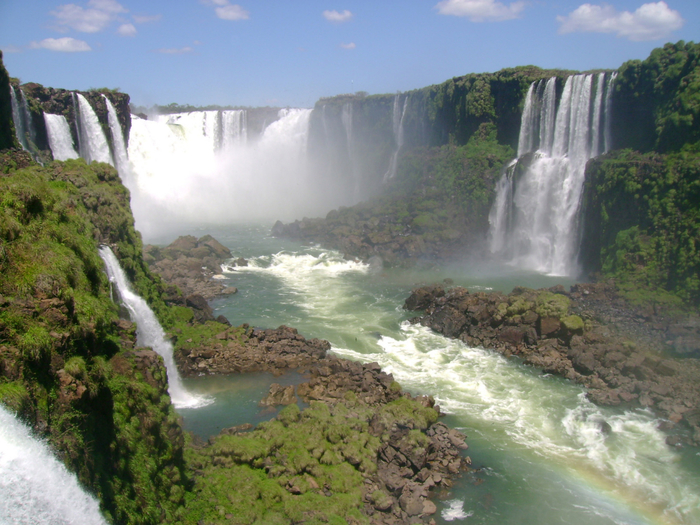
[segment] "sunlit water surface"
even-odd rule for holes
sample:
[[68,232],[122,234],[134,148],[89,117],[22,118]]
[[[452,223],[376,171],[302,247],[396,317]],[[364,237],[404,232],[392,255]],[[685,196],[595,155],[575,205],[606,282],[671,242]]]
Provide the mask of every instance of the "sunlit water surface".
[[[212,302],[217,314],[223,314],[233,323],[263,327],[294,326],[305,336],[328,339],[337,355],[365,362],[376,361],[410,392],[432,394],[447,415],[444,422],[462,430],[468,436],[469,454],[478,472],[462,479],[438,505],[438,523],[607,525],[700,524],[700,456],[696,448],[674,449],[665,444],[665,435],[657,429],[659,421],[648,411],[597,407],[586,400],[581,387],[485,349],[472,348],[405,321],[414,315],[401,309],[404,301],[416,284],[440,282],[447,277],[471,290],[495,289],[508,292],[517,284],[535,288],[560,284],[570,286],[570,281],[467,261],[448,267],[426,270],[377,270],[360,263],[344,260],[339,253],[270,237],[268,225],[188,231],[197,237],[209,232],[230,248],[234,256],[249,259],[250,265],[226,270],[227,284],[238,287],[238,294]],[[225,427],[272,417],[256,405],[272,381],[282,382],[281,378],[235,376],[228,378],[196,378],[185,386],[215,398],[215,403],[198,410],[183,411],[185,426],[205,438]],[[607,434],[600,431],[603,420],[613,429]],[[149,239],[165,244],[173,239]]]

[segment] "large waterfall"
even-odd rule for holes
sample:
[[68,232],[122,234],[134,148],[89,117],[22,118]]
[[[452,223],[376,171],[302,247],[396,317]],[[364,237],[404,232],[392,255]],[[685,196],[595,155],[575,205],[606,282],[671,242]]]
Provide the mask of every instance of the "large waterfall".
[[128,150],[134,181],[130,189],[136,201],[134,212],[139,229],[148,237],[169,227],[177,228],[179,224],[216,224],[259,220],[292,219],[303,213],[325,212],[324,203],[315,198],[314,186],[307,173],[306,154],[310,109],[282,109],[277,120],[267,126],[258,138],[248,138],[246,113],[242,110],[219,111],[202,111],[160,116],[152,120],[144,120],[133,115]]
[[23,149],[31,153],[35,160],[39,160],[37,156],[36,139],[36,131],[22,90],[19,87],[19,97],[13,86],[10,85],[12,118],[15,129],[15,134]]
[[542,80],[531,85],[527,94],[521,124],[517,160],[511,164],[497,186],[497,196],[489,218],[491,225],[490,235],[491,251],[502,256],[518,266],[553,275],[575,275],[578,271],[576,262],[579,242],[578,214],[587,161],[609,149],[609,112],[614,74],[578,74],[567,78],[557,108],[556,101],[557,78]]
[[108,142],[97,116],[91,105],[83,95],[76,93],[75,97],[77,101],[76,105],[78,118],[79,142],[79,146],[80,156],[88,162],[96,161],[108,163],[114,165],[111,155]]
[[132,320],[137,326],[137,340],[139,345],[150,347],[162,357],[167,371],[168,379],[168,390],[173,403],[177,407],[192,407],[199,406],[209,403],[207,399],[190,394],[184,387],[173,357],[173,349],[155,315],[143,298],[133,292],[126,276],[117,259],[109,247],[104,246],[100,248],[99,253],[105,264],[110,281],[115,284],[122,302],[129,312]]
[[74,474],[70,473],[53,455],[45,443],[33,437],[29,429],[0,404],[0,524],[8,525],[101,525],[106,523],[100,514],[98,502],[80,487]]
[[75,148],[74,142],[71,134],[69,125],[66,119],[63,115],[59,115],[44,113],[44,119],[46,127],[49,144],[54,160],[64,161],[70,159],[78,158],[79,156]]

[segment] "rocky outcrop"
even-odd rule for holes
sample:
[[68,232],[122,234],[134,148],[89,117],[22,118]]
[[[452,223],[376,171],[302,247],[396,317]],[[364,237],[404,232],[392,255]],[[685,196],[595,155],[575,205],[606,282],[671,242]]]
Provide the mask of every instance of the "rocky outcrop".
[[[431,397],[423,396],[413,397],[402,390],[391,374],[384,373],[377,363],[362,364],[328,355],[329,342],[316,339],[306,339],[294,329],[284,326],[277,329],[254,329],[245,326],[223,330],[214,337],[216,341],[197,348],[181,348],[175,356],[182,375],[213,374],[265,371],[278,375],[290,370],[300,371],[306,378],[300,384],[285,386],[274,383],[260,404],[267,407],[295,405],[300,402],[310,405],[313,413],[327,410],[330,417],[358,423],[348,423],[358,434],[353,438],[336,436],[337,429],[326,418],[319,429],[303,411],[300,415],[307,421],[308,442],[313,442],[318,431],[339,448],[340,457],[362,476],[361,501],[373,524],[430,523],[437,508],[430,498],[437,490],[447,490],[458,475],[468,470],[472,461],[461,452],[467,448],[464,435],[436,421],[440,410]],[[331,497],[329,489],[316,480],[314,467],[306,465],[305,474],[296,472],[284,457],[276,459],[269,457],[259,460],[271,470],[292,470],[294,478],[278,478],[290,494],[297,496],[311,490]],[[225,430],[222,434],[252,438],[265,432],[247,425]],[[328,452],[321,461],[335,463],[335,452]],[[287,411],[278,416],[289,425]],[[357,442],[366,443],[365,448],[357,448]],[[212,443],[215,448],[220,438],[213,438]]]
[[[238,292],[235,287],[228,286],[221,280],[223,276],[221,265],[232,257],[231,252],[224,246],[210,235],[206,235],[198,239],[190,235],[179,237],[166,247],[160,247],[153,245],[145,245],[144,250],[144,259],[149,265],[151,270],[159,275],[168,285],[178,287],[184,297],[196,295],[208,300],[220,295],[230,295]],[[171,302],[176,302],[177,293],[173,291],[171,295]],[[201,310],[197,305],[187,304]]]
[[560,286],[546,290],[515,289],[508,295],[496,292],[470,292],[463,288],[444,289],[440,286],[419,288],[407,299],[405,307],[412,310],[424,309],[426,314],[413,320],[449,337],[459,339],[469,345],[493,349],[507,356],[516,355],[527,363],[585,385],[591,400],[600,404],[650,407],[673,424],[683,422],[691,429],[692,439],[700,444],[700,428],[694,418],[700,403],[700,387],[697,382],[700,366],[697,359],[680,359],[667,356],[664,340],[672,334],[687,334],[689,327],[663,323],[654,313],[639,312],[626,306],[615,294],[613,283],[593,285],[576,285],[568,292]]

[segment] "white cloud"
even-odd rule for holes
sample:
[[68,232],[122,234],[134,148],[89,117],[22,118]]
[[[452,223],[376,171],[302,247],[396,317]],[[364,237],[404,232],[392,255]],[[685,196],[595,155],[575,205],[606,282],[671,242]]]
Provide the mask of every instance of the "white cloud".
[[340,46],[341,48],[349,50],[354,49],[356,48],[356,44],[353,42],[349,42],[351,43],[341,43]]
[[231,4],[229,0],[200,0],[203,4],[217,6],[215,8],[215,12],[218,18],[225,20],[233,20],[231,21],[245,20],[249,19],[250,13],[238,4]]
[[156,15],[133,15],[133,19],[135,23],[140,24],[159,21],[162,17],[161,13]]
[[663,0],[656,3],[645,3],[632,14],[628,11],[618,12],[614,7],[607,4],[599,5],[583,4],[567,16],[558,16],[557,20],[560,24],[559,33],[584,32],[614,33],[619,37],[623,37],[633,41],[647,41],[667,38],[671,33],[684,25],[685,21],[678,11],[670,9]]
[[2,49],[3,53],[20,53],[24,50],[22,48],[17,46],[11,45],[6,45],[8,46],[4,46],[0,49]]
[[91,51],[90,47],[86,42],[69,37],[57,38],[59,39],[49,38],[37,42],[35,41],[30,43],[30,48],[35,49],[46,49],[59,52],[82,52]]
[[455,16],[466,17],[473,22],[496,21],[501,21],[514,19],[520,16],[526,5],[524,1],[517,1],[507,5],[495,0],[444,0],[435,5],[438,10],[439,14]]
[[322,13],[325,19],[332,22],[340,23],[348,21],[352,19],[353,15],[349,10],[345,10],[341,12],[334,10],[326,10]]
[[89,0],[87,9],[75,4],[65,4],[58,7],[56,11],[51,11],[51,15],[55,17],[57,21],[59,30],[66,31],[70,28],[80,32],[93,33],[98,32],[106,28],[121,13],[128,12],[123,6],[114,0]]
[[126,36],[131,37],[136,35],[137,31],[134,25],[129,23],[127,23],[119,26],[118,30],[117,28],[117,33],[122,36]]
[[184,54],[192,52],[193,50],[191,47],[187,46],[188,47],[178,48],[163,48],[156,50],[156,52],[164,54]]

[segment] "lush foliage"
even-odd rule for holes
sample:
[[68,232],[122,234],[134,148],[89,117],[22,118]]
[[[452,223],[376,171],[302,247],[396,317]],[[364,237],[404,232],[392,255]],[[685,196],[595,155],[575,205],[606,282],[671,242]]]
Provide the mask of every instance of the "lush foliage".
[[676,303],[681,299],[697,306],[700,302],[700,167],[700,155],[696,149],[687,146],[683,151],[667,155],[634,153],[628,150],[612,153],[591,162],[587,172],[586,217],[584,246],[592,267],[601,269],[604,275],[616,277],[622,289],[630,298],[638,300],[652,299],[657,302]]
[[[133,329],[118,320],[118,308],[110,298],[110,287],[97,250],[99,242],[109,242],[145,292],[160,296],[136,250],[141,248],[128,205],[128,193],[121,185],[114,169],[106,165],[74,161],[51,164],[45,168],[34,165],[0,175],[0,400],[35,427],[48,441],[84,484],[101,498],[104,511],[120,523],[161,523],[183,502],[186,485],[184,474],[183,437],[167,393],[164,369],[154,354],[129,352],[134,343]],[[2,162],[7,168],[23,162]]]
[[18,145],[15,135],[14,125],[12,119],[11,97],[10,90],[10,80],[9,75],[4,66],[2,59],[2,53],[0,50],[0,150],[13,147],[17,147]]
[[616,147],[629,147],[643,151],[655,150],[661,152],[679,151],[686,143],[700,142],[700,44],[680,42],[673,44],[667,44],[662,48],[654,49],[645,61],[634,60],[627,62],[620,68],[615,87],[613,126]]

